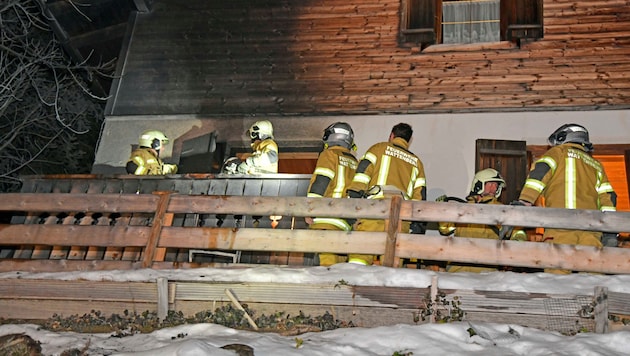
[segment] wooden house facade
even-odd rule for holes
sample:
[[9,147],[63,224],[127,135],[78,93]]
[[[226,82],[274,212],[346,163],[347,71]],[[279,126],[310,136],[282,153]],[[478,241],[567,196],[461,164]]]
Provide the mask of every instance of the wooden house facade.
[[[615,152],[623,163],[630,130],[630,1],[500,0],[453,1],[443,0],[365,0],[352,2],[337,0],[237,0],[228,2],[212,0],[156,0],[147,11],[132,14],[106,111],[106,121],[93,172],[119,172],[140,132],[148,128],[162,129],[175,143],[163,153],[167,159],[179,164],[186,155],[187,142],[213,133],[224,145],[218,160],[250,149],[243,132],[259,118],[272,120],[284,159],[300,162],[283,173],[307,173],[318,152],[322,131],[330,122],[347,121],[354,127],[360,154],[373,143],[386,139],[389,128],[400,121],[408,122],[416,129],[411,149],[423,159],[428,176],[429,198],[448,192],[464,194],[480,161],[477,139],[517,141],[528,145],[544,145],[547,135],[566,122],[578,122],[589,128],[593,143],[621,145]],[[452,20],[449,16],[467,15]]]

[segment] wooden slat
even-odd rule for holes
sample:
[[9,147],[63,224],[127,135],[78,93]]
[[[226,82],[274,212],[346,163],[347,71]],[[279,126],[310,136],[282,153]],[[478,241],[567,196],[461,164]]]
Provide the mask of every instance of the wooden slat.
[[608,290],[608,305],[609,313],[613,313],[625,315],[630,315],[630,296],[625,293],[615,292]]
[[364,306],[396,308],[419,308],[427,304],[427,300],[428,290],[424,288],[385,287],[377,286],[354,286],[327,284],[306,284],[258,283],[223,283],[219,284],[197,283],[176,282],[175,299],[180,300],[227,301],[224,290],[229,289],[233,290],[241,302],[274,303],[280,304],[285,303],[308,304],[322,305],[323,304],[353,306],[360,307]]
[[[82,260],[38,260],[16,259],[3,259],[0,263],[0,272],[7,272],[23,271],[30,272],[66,272],[89,271],[127,270],[139,269],[141,266],[139,262],[131,261],[109,260],[88,261]],[[175,268],[171,262],[167,268]]]
[[587,246],[564,245],[533,242],[509,241],[501,241],[486,239],[458,237],[424,236],[418,239],[417,235],[405,234],[399,234],[396,255],[405,258],[413,258],[446,261],[453,261],[494,265],[518,266],[536,268],[555,268],[616,274],[617,273],[630,273],[630,253],[629,249],[613,248],[599,248]]
[[169,201],[171,197],[171,194],[167,192],[158,192],[159,200],[157,204],[150,235],[146,245],[142,262],[142,266],[146,268],[150,267],[156,256],[156,252],[159,252],[161,256],[164,251],[156,251],[162,228],[165,222],[165,215]]
[[[213,196],[189,196],[173,195],[167,211],[174,213],[184,213],[195,212],[204,213],[262,215],[311,216],[314,210],[317,210],[316,206],[326,206],[322,210],[321,216],[341,216],[360,215],[366,218],[386,218],[389,211],[389,202],[384,200],[366,200],[319,198],[263,196],[259,197]],[[271,194],[272,192],[266,191],[263,186],[263,194]],[[277,195],[277,185],[273,188]]]
[[595,210],[574,210],[555,208],[529,207],[501,205],[461,204],[455,207],[451,204],[425,201],[427,202],[404,202],[401,211],[401,220],[431,221],[451,221],[497,225],[505,225],[529,227],[547,227],[599,231],[627,231],[630,226],[630,212],[614,212],[606,213]]
[[52,225],[38,225],[2,225],[0,232],[0,244],[5,245],[15,244],[18,241],[24,244],[31,244],[38,243],[47,246],[61,245],[64,246],[102,246],[123,247],[127,246],[142,247],[146,246],[150,233],[151,227],[143,226],[85,226],[75,225],[69,226],[56,224]]
[[57,193],[47,193],[43,196],[37,193],[7,193],[2,194],[3,202],[3,210],[9,211],[50,212],[48,213],[73,211],[90,212],[104,212],[102,211],[121,213],[146,212],[150,212],[154,211],[158,198],[149,194],[99,194],[95,199],[86,199],[85,194]]
[[395,248],[397,240],[397,236],[401,229],[399,217],[400,213],[400,209],[402,202],[402,197],[398,195],[391,198],[390,212],[385,226],[387,226],[386,231],[387,236],[383,258],[383,266],[392,267],[396,265],[398,261],[396,259]]
[[[156,284],[151,282],[111,282],[105,281],[57,280],[3,279],[3,283],[0,287],[0,294],[2,299],[11,299],[15,298],[30,299],[55,299],[62,300],[67,299],[87,301],[96,301],[157,302],[157,291]],[[107,294],[102,292],[107,290]]]

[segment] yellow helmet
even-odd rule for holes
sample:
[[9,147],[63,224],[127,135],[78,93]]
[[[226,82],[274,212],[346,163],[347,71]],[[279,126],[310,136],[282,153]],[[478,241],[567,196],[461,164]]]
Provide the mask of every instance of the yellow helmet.
[[247,132],[252,142],[256,140],[263,140],[269,138],[273,139],[273,127],[270,121],[266,120],[261,120],[263,121],[258,121],[253,124]]
[[147,130],[140,135],[139,142],[139,147],[147,147],[152,148],[158,151],[165,145],[169,143],[169,139],[165,135],[165,134],[160,131],[156,130]]
[[505,181],[501,175],[497,170],[491,168],[487,168],[480,171],[475,174],[471,187],[470,195],[478,195],[484,193],[484,187],[486,182],[499,182],[498,187],[494,197],[498,198],[501,194],[502,190],[506,185]]

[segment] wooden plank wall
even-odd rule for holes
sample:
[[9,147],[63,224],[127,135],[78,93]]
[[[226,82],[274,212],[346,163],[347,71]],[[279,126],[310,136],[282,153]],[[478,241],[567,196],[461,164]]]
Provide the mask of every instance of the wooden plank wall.
[[227,2],[216,0],[160,0],[151,13],[137,14],[132,39],[128,44],[122,77],[114,83],[112,93],[118,93],[109,104],[107,115],[194,114],[223,115],[285,114],[404,113],[489,111],[617,109],[630,107],[630,0],[577,1],[573,0],[543,0],[544,39],[519,46],[508,42],[450,46],[431,46],[421,52],[418,48],[403,48],[398,45],[399,12],[401,0],[365,0],[350,2],[343,0],[236,0]]

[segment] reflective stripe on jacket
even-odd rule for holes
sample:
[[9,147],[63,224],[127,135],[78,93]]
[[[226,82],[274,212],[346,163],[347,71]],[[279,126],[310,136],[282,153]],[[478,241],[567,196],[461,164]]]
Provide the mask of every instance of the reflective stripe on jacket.
[[128,162],[133,162],[137,166],[136,170],[131,174],[140,175],[160,175],[164,174],[163,169],[163,163],[159,157],[153,153],[153,149],[145,147],[141,147],[134,150],[129,158]]
[[[332,146],[322,151],[319,156],[317,162],[316,167],[311,177],[307,193],[307,197],[344,198],[346,185],[351,181],[354,176],[358,164],[357,160],[350,150],[341,146]],[[312,228],[331,229],[350,231],[351,227],[344,219],[332,217],[319,217],[313,219]]]
[[600,162],[587,153],[580,144],[568,143],[552,147],[539,159],[535,163],[534,168],[530,171],[520,195],[519,199],[533,203],[541,194],[545,200],[545,206],[554,208],[581,209],[609,211],[616,211],[616,195]]
[[426,179],[422,161],[418,157],[408,150],[409,143],[401,138],[397,137],[390,142],[384,142],[378,143],[369,148],[362,158],[360,162],[352,182],[348,189],[356,191],[365,191],[374,186],[394,186],[406,194],[403,194],[413,200],[426,200]]
[[253,154],[246,159],[246,164],[250,167],[250,171],[248,173],[278,173],[278,147],[275,141],[271,139],[266,139],[261,141],[257,141],[252,144]]

